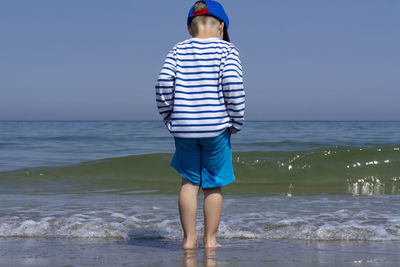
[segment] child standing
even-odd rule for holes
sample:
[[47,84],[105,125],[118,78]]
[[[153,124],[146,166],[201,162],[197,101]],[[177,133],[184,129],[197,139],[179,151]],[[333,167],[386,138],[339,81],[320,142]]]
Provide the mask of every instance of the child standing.
[[191,7],[187,20],[188,30],[192,38],[178,43],[170,50],[166,58],[156,84],[156,100],[158,109],[167,128],[174,137],[176,150],[170,165],[176,169],[182,177],[182,183],[179,195],[179,208],[181,223],[184,231],[183,248],[197,248],[196,222],[198,190],[202,187],[204,194],[204,235],[203,239],[205,248],[219,247],[216,236],[220,220],[222,205],[222,187],[233,182],[235,178],[232,163],[232,154],[230,141],[231,135],[239,131],[244,123],[245,97],[242,75],[242,70],[238,49],[230,42],[228,34],[229,20],[223,8],[218,2],[211,0],[198,1]]

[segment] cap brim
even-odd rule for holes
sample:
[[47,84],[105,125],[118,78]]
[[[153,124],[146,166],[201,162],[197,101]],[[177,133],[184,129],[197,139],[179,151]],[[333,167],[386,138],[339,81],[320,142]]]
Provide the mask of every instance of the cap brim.
[[230,40],[227,29],[226,30],[226,26],[224,26],[224,31],[223,40],[228,41],[226,42],[230,42]]

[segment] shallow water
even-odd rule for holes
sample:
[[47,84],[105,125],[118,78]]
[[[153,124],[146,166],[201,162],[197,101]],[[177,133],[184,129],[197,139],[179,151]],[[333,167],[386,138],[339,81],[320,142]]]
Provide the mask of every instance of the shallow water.
[[169,240],[153,240],[149,239],[133,240],[101,240],[42,238],[23,239],[19,238],[5,238],[0,240],[0,266],[7,266],[146,266],[181,266],[190,267],[205,266],[209,267],[218,266],[305,266],[398,266],[400,262],[399,252],[400,242],[392,241],[383,242],[319,241],[279,240],[221,240],[223,247],[216,249],[205,249],[201,247],[195,250],[184,251],[180,249],[180,242]]

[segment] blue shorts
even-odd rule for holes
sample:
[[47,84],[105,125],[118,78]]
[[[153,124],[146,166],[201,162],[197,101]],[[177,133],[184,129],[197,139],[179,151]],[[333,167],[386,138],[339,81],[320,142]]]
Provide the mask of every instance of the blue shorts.
[[174,137],[176,150],[170,165],[176,169],[181,175],[184,178],[193,184],[206,188],[222,187],[233,182],[235,179],[232,162],[232,153],[230,140],[231,134],[228,129],[219,136],[206,138],[182,138]]

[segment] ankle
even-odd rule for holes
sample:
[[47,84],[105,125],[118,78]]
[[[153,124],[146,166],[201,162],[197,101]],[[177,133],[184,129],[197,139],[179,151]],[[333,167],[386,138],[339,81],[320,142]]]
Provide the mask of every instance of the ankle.
[[186,234],[188,235],[184,235],[184,239],[187,240],[197,240],[197,235],[195,234]]
[[216,235],[205,235],[203,238],[204,241],[207,242],[216,242]]

